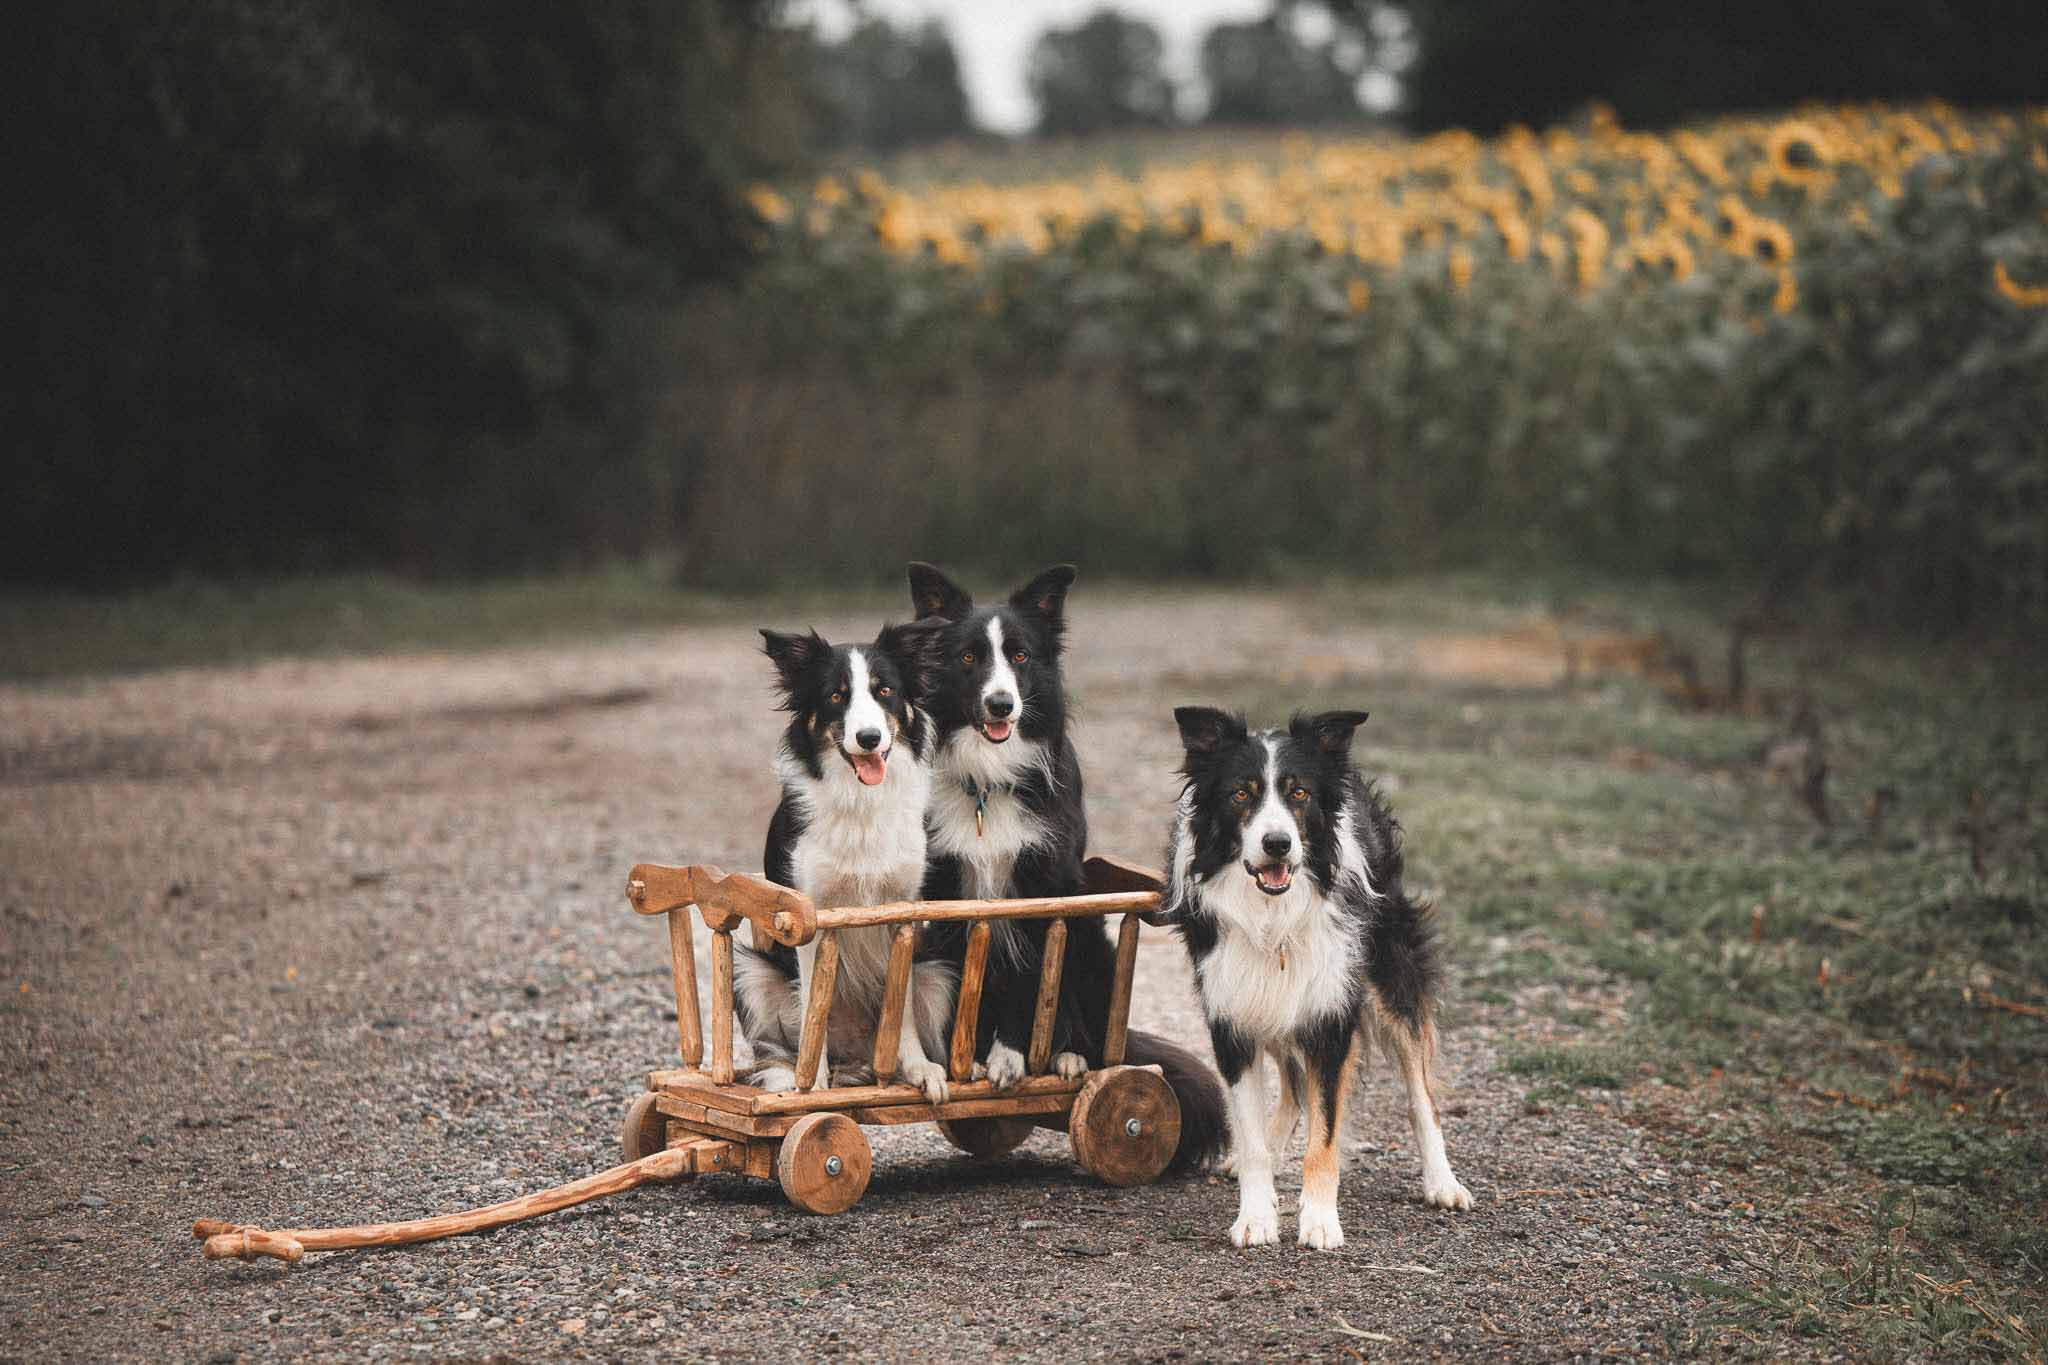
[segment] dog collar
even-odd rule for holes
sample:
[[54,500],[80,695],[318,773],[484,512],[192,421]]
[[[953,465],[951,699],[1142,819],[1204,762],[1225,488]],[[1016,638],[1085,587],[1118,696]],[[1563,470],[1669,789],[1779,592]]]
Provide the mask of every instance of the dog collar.
[[962,777],[961,786],[964,793],[974,799],[978,838],[985,837],[985,818],[988,801],[991,795],[998,791],[1007,790],[1014,791],[1014,786],[1009,784],[981,784],[971,777]]

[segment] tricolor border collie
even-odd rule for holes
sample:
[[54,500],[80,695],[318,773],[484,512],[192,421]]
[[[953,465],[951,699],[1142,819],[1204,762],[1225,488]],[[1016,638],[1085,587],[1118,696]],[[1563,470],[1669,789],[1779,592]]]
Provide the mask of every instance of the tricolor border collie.
[[[767,833],[763,867],[769,880],[802,891],[821,908],[911,900],[919,896],[927,865],[926,814],[937,730],[926,703],[937,659],[938,631],[931,625],[886,626],[869,646],[834,646],[818,635],[761,631],[783,708],[792,714],[777,751],[776,766],[783,793]],[[797,950],[775,943],[735,953],[734,1007],[756,1059],[748,1080],[768,1090],[791,1090],[796,1083],[793,1065],[817,949],[816,939]],[[865,1071],[884,991],[891,930],[886,926],[841,930],[835,993],[816,1085],[832,1085],[834,1056],[847,1063],[841,1074],[852,1084],[872,1078]],[[937,1104],[948,1097],[946,1070],[930,1056],[944,1056],[956,980],[955,969],[934,958],[913,963],[911,996],[899,1039],[899,1074]]]
[[[1284,1147],[1304,1109],[1308,1127],[1298,1231],[1299,1244],[1328,1251],[1344,1242],[1337,1207],[1339,1136],[1351,1077],[1376,1040],[1403,1078],[1423,1172],[1424,1200],[1443,1209],[1470,1209],[1473,1200],[1447,1162],[1434,1099],[1435,1004],[1440,970],[1429,910],[1404,893],[1400,828],[1383,797],[1351,766],[1350,744],[1366,712],[1336,711],[1295,717],[1287,728],[1250,732],[1243,717],[1206,706],[1175,710],[1185,752],[1185,784],[1168,850],[1168,907],[1188,952],[1229,1102],[1239,1184],[1239,1210],[1229,1236],[1241,1248],[1279,1240],[1271,1151]],[[1264,1057],[1277,1062],[1282,1084],[1278,1107],[1268,1127]]]
[[[1068,564],[1046,569],[996,605],[977,607],[972,597],[929,563],[909,565],[912,600],[919,622],[943,622],[943,653],[929,701],[938,735],[928,822],[931,868],[924,894],[931,899],[1070,896],[1083,893],[1087,825],[1081,770],[1069,733],[1062,662],[1066,627],[1065,600],[1076,573]],[[977,1056],[988,1079],[1006,1090],[1024,1077],[1047,924],[1041,920],[994,920],[978,1026]],[[1067,1079],[1102,1065],[1115,954],[1100,918],[1070,922],[1052,1045],[1054,1071]],[[1222,1092],[1212,1072],[1194,1054],[1134,1029],[1127,1034],[1126,1063],[1159,1065],[1181,1108],[1182,1135],[1173,1166],[1182,1170],[1206,1163],[1220,1153],[1225,1137]],[[934,947],[957,964],[964,954],[965,927],[933,925]]]

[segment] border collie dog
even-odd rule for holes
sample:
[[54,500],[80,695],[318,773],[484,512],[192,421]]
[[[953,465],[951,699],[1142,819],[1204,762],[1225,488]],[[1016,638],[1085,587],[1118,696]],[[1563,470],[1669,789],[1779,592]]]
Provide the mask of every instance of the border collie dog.
[[[997,605],[977,607],[969,594],[928,563],[912,563],[908,574],[918,622],[942,622],[944,650],[929,702],[939,737],[928,819],[931,860],[927,899],[1046,897],[1082,894],[1087,825],[1080,765],[1068,732],[1062,663],[1066,595],[1076,575],[1071,565],[1048,568]],[[998,1089],[1009,1089],[1024,1077],[1047,927],[1043,920],[992,920],[991,939],[976,1040],[981,1068]],[[1052,1044],[1054,1072],[1067,1079],[1102,1065],[1114,968],[1114,950],[1100,918],[1070,921]],[[1194,1054],[1134,1029],[1127,1034],[1126,1063],[1159,1064],[1182,1109],[1182,1136],[1174,1166],[1181,1170],[1213,1160],[1224,1144],[1223,1095],[1213,1074]],[[964,956],[965,925],[934,926],[933,940],[955,964]]]
[[[886,626],[869,646],[833,646],[819,636],[762,631],[784,709],[792,714],[775,759],[783,794],[768,829],[764,865],[768,879],[804,892],[821,908],[916,900],[927,870],[926,808],[930,791],[935,730],[926,702],[939,639],[933,626]],[[795,1089],[794,1061],[817,948],[816,939],[799,950],[780,945],[742,949],[735,956],[735,1010],[756,1057],[751,1082],[775,1092]],[[892,930],[883,926],[842,930],[834,997],[817,1084],[832,1085],[831,1057],[851,1059],[847,1078],[862,1081],[883,997]],[[899,1074],[937,1104],[947,1098],[946,1070],[928,1057],[943,1054],[956,981],[955,969],[937,960],[916,961],[899,1040]]]
[[[1473,1200],[1448,1165],[1434,1100],[1435,1003],[1440,970],[1429,909],[1404,894],[1400,828],[1383,798],[1351,765],[1350,744],[1365,712],[1339,711],[1295,717],[1287,728],[1250,733],[1243,717],[1203,706],[1175,710],[1185,752],[1185,784],[1170,842],[1167,905],[1190,957],[1228,1098],[1239,1185],[1239,1211],[1229,1236],[1240,1249],[1279,1240],[1271,1149],[1284,1147],[1302,1110],[1309,1122],[1297,1237],[1301,1245],[1328,1251],[1344,1242],[1337,1207],[1339,1133],[1351,1077],[1377,1041],[1403,1078],[1423,1172],[1424,1200],[1443,1209],[1470,1209]],[[1282,1084],[1277,1111],[1267,1126],[1264,1057],[1276,1060]]]

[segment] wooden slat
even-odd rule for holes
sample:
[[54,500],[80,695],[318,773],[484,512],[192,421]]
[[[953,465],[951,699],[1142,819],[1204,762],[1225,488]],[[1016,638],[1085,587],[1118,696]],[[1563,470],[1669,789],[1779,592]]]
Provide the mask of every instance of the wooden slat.
[[733,947],[730,930],[714,932],[712,950],[712,1078],[717,1084],[730,1084],[734,1078],[732,1027],[733,1023]]
[[993,900],[911,901],[817,910],[817,929],[839,929],[916,921],[949,922],[1008,919],[1043,919],[1077,917],[1098,917],[1131,910],[1157,911],[1161,898],[1158,892],[1141,890],[1082,896]]
[[752,1086],[738,1083],[718,1085],[705,1072],[665,1069],[651,1072],[647,1083],[650,1090],[674,1093],[686,1099],[739,1113],[751,1113],[756,1099],[771,1093]]
[[949,1102],[943,1105],[919,1104],[858,1108],[850,1111],[850,1116],[860,1123],[872,1125],[898,1125],[947,1119],[982,1117],[1030,1117],[1063,1113],[1072,1103],[1072,1095],[1043,1095],[1041,1096],[1009,1097]]
[[902,1023],[907,1008],[917,936],[917,925],[911,923],[898,926],[893,933],[885,983],[883,1001],[877,1026],[873,1052],[873,1070],[878,1084],[888,1084],[896,1074]]
[[702,1066],[701,1016],[695,968],[693,934],[688,907],[668,911],[673,981],[677,1005],[680,1055],[685,1067],[694,1069]]
[[721,1137],[763,1138],[782,1136],[798,1116],[784,1115],[759,1116],[733,1112],[689,1100],[667,1093],[657,1094],[655,1105],[659,1112],[673,1119],[680,1120],[699,1130],[708,1130]]
[[796,1066],[797,1089],[804,1092],[813,1088],[825,1049],[830,1013],[836,982],[839,946],[836,931],[822,933],[817,942]]
[[[885,1086],[843,1087],[811,1091],[768,1094],[754,1101],[753,1114],[801,1113],[870,1107],[891,1107],[924,1102],[924,1096],[916,1086],[898,1083]],[[951,1099],[961,1101],[991,1098],[1024,1097],[1077,1092],[1082,1080],[1067,1081],[1052,1075],[1025,1078],[1009,1090],[1000,1092],[987,1080],[956,1082],[949,1087]]]
[[970,1076],[976,1048],[976,1029],[991,935],[990,926],[986,920],[977,920],[969,931],[957,997],[956,1012],[949,1061],[949,1075],[954,1082],[966,1082]]
[[1128,913],[1122,921],[1116,951],[1114,977],[1105,1036],[1104,1066],[1116,1066],[1122,1063],[1126,1047],[1133,978],[1141,924],[1140,916]]
[[1032,1075],[1045,1074],[1050,1064],[1055,1020],[1064,965],[1067,925],[1066,920],[1055,920],[1047,927],[1031,1038],[1027,1054],[1027,1070]]

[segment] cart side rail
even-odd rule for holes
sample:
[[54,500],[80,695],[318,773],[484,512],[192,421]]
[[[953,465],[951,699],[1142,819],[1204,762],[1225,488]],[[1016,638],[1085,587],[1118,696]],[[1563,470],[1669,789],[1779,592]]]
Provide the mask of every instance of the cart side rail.
[[1164,881],[1156,871],[1099,854],[1084,863],[1086,893],[1077,896],[991,900],[909,901],[819,910],[807,895],[761,878],[709,866],[636,865],[628,882],[627,898],[638,913],[668,916],[681,1058],[692,1071],[704,1064],[690,909],[694,905],[712,934],[711,1079],[719,1085],[733,1082],[733,930],[748,922],[757,938],[798,947],[818,939],[795,1068],[798,1089],[810,1091],[817,1079],[837,976],[839,930],[893,926],[889,967],[871,1065],[884,1085],[896,1073],[898,1028],[907,1005],[918,926],[932,922],[969,924],[958,987],[947,1068],[954,1081],[967,1081],[972,1071],[993,920],[1050,919],[1026,1060],[1030,1075],[1045,1075],[1053,1060],[1051,1045],[1065,955],[1067,920],[1122,914],[1104,1045],[1104,1065],[1121,1065],[1125,1052],[1132,979],[1141,920],[1159,924]]

